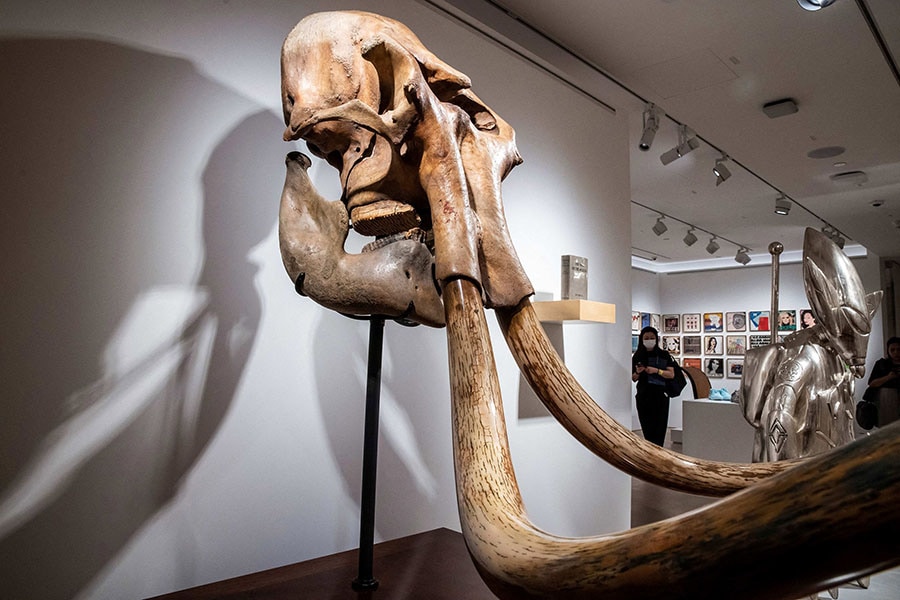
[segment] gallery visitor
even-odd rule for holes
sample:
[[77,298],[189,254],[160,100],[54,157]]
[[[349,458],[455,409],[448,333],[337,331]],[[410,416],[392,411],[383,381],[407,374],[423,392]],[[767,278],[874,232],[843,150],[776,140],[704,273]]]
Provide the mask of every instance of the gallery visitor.
[[886,356],[875,362],[868,383],[868,387],[863,398],[877,403],[878,409],[878,425],[883,426],[900,418],[900,368],[900,337],[891,337],[886,344]]
[[666,380],[674,378],[674,360],[667,351],[659,347],[659,338],[657,330],[652,327],[644,327],[640,333],[640,343],[632,358],[632,381],[637,382],[636,403],[638,416],[645,439],[659,446],[664,446],[667,429],[669,406],[669,398],[666,392]]

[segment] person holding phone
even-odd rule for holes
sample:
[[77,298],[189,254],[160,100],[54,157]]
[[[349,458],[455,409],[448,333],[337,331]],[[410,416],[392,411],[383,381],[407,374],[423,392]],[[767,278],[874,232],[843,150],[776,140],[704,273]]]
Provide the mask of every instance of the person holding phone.
[[632,358],[632,381],[637,383],[636,404],[638,416],[645,439],[659,446],[664,446],[667,429],[669,406],[669,398],[666,392],[666,380],[675,378],[674,361],[669,352],[659,347],[658,331],[652,327],[644,327],[640,333],[640,343]]

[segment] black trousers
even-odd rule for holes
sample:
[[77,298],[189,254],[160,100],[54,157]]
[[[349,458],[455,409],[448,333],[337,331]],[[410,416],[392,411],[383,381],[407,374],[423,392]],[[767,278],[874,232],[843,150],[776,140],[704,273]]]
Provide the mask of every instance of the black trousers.
[[665,392],[664,386],[651,385],[647,384],[636,394],[636,404],[638,416],[645,439],[659,446],[664,445],[667,428],[669,408],[669,399]]

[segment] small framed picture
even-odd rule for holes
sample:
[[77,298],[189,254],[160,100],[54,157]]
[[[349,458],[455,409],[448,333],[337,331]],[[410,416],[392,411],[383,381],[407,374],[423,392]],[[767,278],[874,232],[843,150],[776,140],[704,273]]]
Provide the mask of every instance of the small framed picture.
[[723,331],[724,324],[723,313],[719,312],[715,312],[711,313],[704,313],[703,322],[704,332],[709,333],[715,333]]
[[650,326],[657,330],[658,332],[662,330],[661,327],[661,315],[656,313],[651,313],[650,318]]
[[705,372],[708,378],[724,378],[724,372],[723,359],[719,358],[707,358],[705,361]]
[[702,359],[698,358],[684,358],[682,362],[683,362],[682,367],[689,367],[698,369],[702,369]]
[[799,313],[799,325],[800,329],[806,329],[811,327],[816,324],[816,318],[811,309],[805,308],[807,309],[801,309]]
[[694,356],[698,356],[702,354],[702,336],[698,335],[685,335],[682,339],[682,350],[684,355]]
[[742,358],[729,358],[726,362],[726,366],[727,378],[738,379],[742,378],[744,359]]
[[747,337],[744,335],[726,335],[726,354],[731,355],[744,355],[747,347]]
[[724,352],[723,344],[722,340],[723,340],[722,336],[709,335],[705,336],[704,345],[704,354],[709,355],[722,355]]
[[679,314],[664,314],[662,318],[663,322],[663,332],[668,334],[681,332],[680,320],[681,318]]
[[787,331],[794,331],[797,329],[796,320],[796,310],[779,310],[778,315],[777,326],[778,332]]
[[637,334],[632,334],[632,353],[636,352],[639,346],[640,340],[640,336]]
[[748,317],[749,331],[770,331],[769,320],[769,311],[748,311]]
[[682,314],[682,329],[684,333],[697,333],[701,332],[701,317],[699,313]]
[[662,342],[663,348],[671,354],[671,355],[676,356],[681,354],[681,338],[678,336],[662,336]]
[[726,312],[726,330],[730,332],[746,331],[746,326],[747,316],[746,312],[740,311],[742,312]]
[[758,334],[754,335],[750,335],[748,348],[751,349],[769,345],[771,342],[771,335],[767,334]]
[[632,311],[632,317],[631,330],[634,332],[638,332],[642,329],[641,318],[641,313],[638,311]]

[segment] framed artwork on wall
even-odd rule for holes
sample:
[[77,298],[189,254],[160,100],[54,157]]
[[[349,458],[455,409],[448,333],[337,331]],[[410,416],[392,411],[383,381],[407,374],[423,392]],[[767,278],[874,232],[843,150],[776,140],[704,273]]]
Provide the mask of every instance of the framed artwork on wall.
[[736,379],[740,379],[742,376],[744,360],[743,358],[729,358],[726,362],[726,370],[728,378]]
[[632,311],[632,317],[631,330],[634,332],[639,332],[641,328],[641,313],[638,311]]
[[684,358],[682,366],[685,367],[689,367],[693,368],[702,369],[702,359],[698,358]]
[[701,330],[701,317],[699,313],[682,314],[682,329],[684,333],[699,333]]
[[769,322],[769,311],[749,311],[748,315],[749,331],[770,331]]
[[704,363],[705,367],[704,370],[708,378],[724,378],[724,371],[723,360],[720,358],[707,358]]
[[650,313],[641,312],[641,328],[647,327],[651,325],[651,317]]
[[676,356],[681,354],[681,338],[678,336],[662,336],[662,342],[663,348],[671,354],[671,355]]
[[747,337],[744,335],[728,335],[726,338],[726,354],[731,355],[745,355],[747,344]]
[[758,334],[754,335],[749,335],[749,342],[748,349],[756,348],[768,345],[771,343],[771,336],[768,334]]
[[634,334],[630,337],[632,337],[632,354],[637,351],[640,342],[639,338],[641,337],[637,334]]
[[702,354],[702,336],[698,335],[684,335],[682,341],[682,350],[684,355],[698,356]]
[[681,333],[680,320],[680,314],[664,314],[662,318],[663,324],[663,333]]
[[811,309],[807,308],[805,309],[801,309],[799,315],[799,327],[802,329],[806,329],[815,325],[816,323],[816,318]]
[[740,331],[746,331],[746,323],[747,317],[746,312],[740,311],[742,312],[726,312],[726,330],[735,332]]
[[721,355],[724,353],[722,340],[722,336],[710,335],[706,335],[704,342],[704,354],[709,355]]
[[651,313],[650,318],[650,326],[657,330],[658,332],[662,331],[661,326],[661,315],[656,313]]
[[704,332],[709,333],[717,333],[723,331],[724,324],[723,313],[721,312],[713,312],[709,313],[704,313],[703,322]]
[[796,322],[796,310],[779,310],[777,325],[778,331],[795,331],[797,327]]

